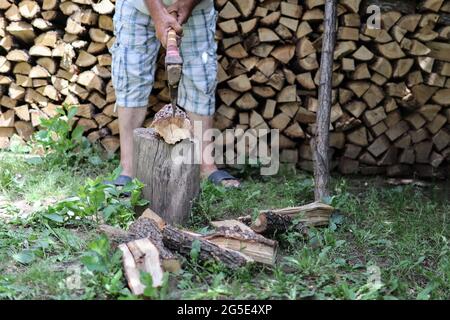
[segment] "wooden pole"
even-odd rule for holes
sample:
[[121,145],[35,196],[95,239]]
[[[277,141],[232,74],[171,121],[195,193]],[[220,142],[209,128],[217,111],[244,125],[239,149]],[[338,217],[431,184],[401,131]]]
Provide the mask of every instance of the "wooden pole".
[[325,6],[324,34],[322,48],[320,77],[319,100],[319,107],[317,112],[316,121],[317,127],[315,136],[312,140],[314,157],[315,200],[320,201],[329,196],[329,182],[330,178],[329,155],[329,132],[332,97],[333,56],[334,52],[336,33],[336,2],[333,0],[327,0]]

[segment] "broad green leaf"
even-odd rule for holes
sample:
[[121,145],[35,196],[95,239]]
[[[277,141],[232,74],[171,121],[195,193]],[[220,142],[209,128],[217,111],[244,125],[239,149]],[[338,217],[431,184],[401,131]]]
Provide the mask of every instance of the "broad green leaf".
[[79,109],[75,106],[73,106],[69,108],[67,115],[68,120],[71,120],[76,114],[78,110]]
[[88,245],[89,249],[99,254],[99,255],[104,257],[107,256],[108,252],[110,247],[108,238],[106,236],[102,236],[97,239],[98,240],[93,241]]
[[190,256],[192,260],[197,261],[201,248],[201,244],[199,240],[197,239],[195,239],[192,243],[190,254]]
[[107,205],[103,210],[103,214],[105,221],[108,221],[111,217],[113,215],[117,212],[118,208],[118,206],[116,205]]
[[27,158],[24,160],[28,163],[34,165],[42,164],[43,163],[43,159],[41,157],[37,156],[32,156],[34,157]]
[[87,254],[81,258],[81,262],[85,265],[88,270],[92,271],[107,272],[107,268],[104,263],[102,259],[97,255],[91,254]]
[[77,140],[79,140],[82,136],[84,131],[84,127],[82,126],[77,126],[72,132],[72,139]]
[[35,259],[35,255],[33,251],[31,250],[25,249],[27,250],[24,250],[19,253],[12,255],[13,259],[20,263],[24,264],[28,264],[34,261]]
[[63,223],[64,221],[64,217],[58,214],[52,213],[47,213],[43,215],[46,218],[52,221],[59,223]]

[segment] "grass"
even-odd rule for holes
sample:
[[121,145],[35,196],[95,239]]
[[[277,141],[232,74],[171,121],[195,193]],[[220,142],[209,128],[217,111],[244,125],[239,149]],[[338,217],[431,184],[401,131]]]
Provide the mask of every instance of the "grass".
[[[199,264],[193,259],[185,259],[182,272],[171,275],[163,291],[146,293],[150,298],[225,299],[450,299],[450,247],[448,183],[433,183],[425,188],[410,186],[389,187],[382,178],[363,179],[338,177],[333,178],[333,204],[339,211],[328,228],[312,230],[307,239],[293,231],[277,237],[281,246],[277,264],[273,267],[254,265],[235,271],[231,271],[215,263]],[[100,299],[135,298],[127,291],[119,260],[89,222],[64,227],[39,219],[28,219],[32,214],[61,199],[75,195],[88,177],[92,178],[109,174],[117,165],[117,160],[103,161],[96,166],[72,167],[51,165],[27,155],[4,152],[0,154],[0,299]],[[312,177],[299,171],[265,179],[244,171],[244,186],[242,190],[225,190],[204,182],[200,199],[196,204],[189,228],[204,232],[210,220],[253,214],[255,210],[304,204],[313,200]]]

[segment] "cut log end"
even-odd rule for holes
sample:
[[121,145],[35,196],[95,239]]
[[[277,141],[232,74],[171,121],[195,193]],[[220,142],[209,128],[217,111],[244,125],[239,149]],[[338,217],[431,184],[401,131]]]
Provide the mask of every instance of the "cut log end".
[[155,116],[151,126],[167,144],[174,144],[183,140],[191,138],[192,125],[186,113],[178,108],[175,112],[175,116],[173,113],[172,105],[168,104],[161,109]]

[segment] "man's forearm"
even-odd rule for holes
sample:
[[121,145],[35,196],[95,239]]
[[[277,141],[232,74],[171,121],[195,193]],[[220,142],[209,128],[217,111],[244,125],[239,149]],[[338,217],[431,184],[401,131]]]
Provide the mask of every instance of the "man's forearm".
[[165,11],[167,10],[162,1],[163,0],[145,0],[145,2],[149,10],[150,15],[153,20],[159,20],[160,14]]

